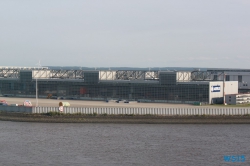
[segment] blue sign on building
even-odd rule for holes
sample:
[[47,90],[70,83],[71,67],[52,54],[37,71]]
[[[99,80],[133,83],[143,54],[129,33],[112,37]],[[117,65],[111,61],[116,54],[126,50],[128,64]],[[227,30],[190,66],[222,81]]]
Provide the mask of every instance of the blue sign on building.
[[220,85],[218,85],[210,87],[212,88],[211,92],[220,92],[220,88],[221,90]]

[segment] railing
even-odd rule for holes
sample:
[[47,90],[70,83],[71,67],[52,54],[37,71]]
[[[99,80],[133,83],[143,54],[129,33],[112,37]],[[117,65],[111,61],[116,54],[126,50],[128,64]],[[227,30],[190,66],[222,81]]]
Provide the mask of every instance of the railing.
[[[83,114],[104,114],[113,115],[124,114],[145,115],[149,114],[154,115],[162,115],[166,116],[171,115],[245,115],[250,114],[250,108],[206,108],[202,107],[198,108],[199,107],[185,108],[112,108],[114,107],[109,108],[91,107],[87,108],[81,107],[77,108],[71,107],[64,107],[63,112],[63,113],[76,114],[78,113]],[[59,111],[58,107],[34,107],[32,111],[32,113],[45,113],[53,111],[55,112],[59,112]]]
[[[200,107],[178,108],[123,108],[103,107],[105,108],[97,107],[64,107],[62,113],[75,114],[99,114],[116,115],[123,114],[123,115],[127,114],[132,115],[130,114],[139,115],[149,115],[147,114],[156,115],[170,116],[173,115],[246,115],[250,114],[250,108],[243,108],[239,107],[229,108],[223,108],[215,107],[211,108],[207,107]],[[42,113],[55,112],[59,112],[59,108],[57,107],[32,107],[4,106],[0,106],[0,111],[14,112],[33,113]]]

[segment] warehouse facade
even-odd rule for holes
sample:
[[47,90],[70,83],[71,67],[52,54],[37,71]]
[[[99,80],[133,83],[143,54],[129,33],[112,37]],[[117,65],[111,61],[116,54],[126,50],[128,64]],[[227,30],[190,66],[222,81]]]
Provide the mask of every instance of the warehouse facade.
[[238,94],[238,81],[205,80],[194,79],[195,77],[191,71],[169,71],[129,70],[118,70],[114,71],[108,70],[70,70],[42,68],[0,68],[0,96],[27,97],[36,97],[37,93],[39,98],[60,98],[86,100],[101,100],[105,101],[111,99],[118,100],[118,99],[143,102],[183,103],[189,103],[200,102],[209,104],[216,103],[223,103],[224,94]]

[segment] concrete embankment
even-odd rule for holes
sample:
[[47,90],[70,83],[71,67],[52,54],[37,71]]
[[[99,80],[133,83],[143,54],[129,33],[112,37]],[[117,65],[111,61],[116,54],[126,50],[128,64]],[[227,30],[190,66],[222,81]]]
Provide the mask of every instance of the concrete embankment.
[[213,116],[202,115],[198,116],[166,116],[144,115],[97,115],[75,114],[77,115],[72,114],[66,115],[68,114],[38,114],[12,113],[0,112],[0,120],[5,121],[28,122],[34,122],[57,123],[113,123],[136,124],[250,124],[250,115],[240,116],[227,116],[223,115]]

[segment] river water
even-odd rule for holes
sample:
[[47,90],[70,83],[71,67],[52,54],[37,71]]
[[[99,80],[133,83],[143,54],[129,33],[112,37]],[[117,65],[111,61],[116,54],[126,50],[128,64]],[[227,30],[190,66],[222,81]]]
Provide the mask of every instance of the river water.
[[[16,122],[0,121],[0,165],[50,165],[52,166],[57,165],[96,166],[118,166],[122,165],[127,166],[139,166],[192,165],[250,165],[250,125],[231,125],[185,124],[95,124],[67,123],[38,123]],[[226,155],[245,156],[245,162],[226,162],[222,157]]]

